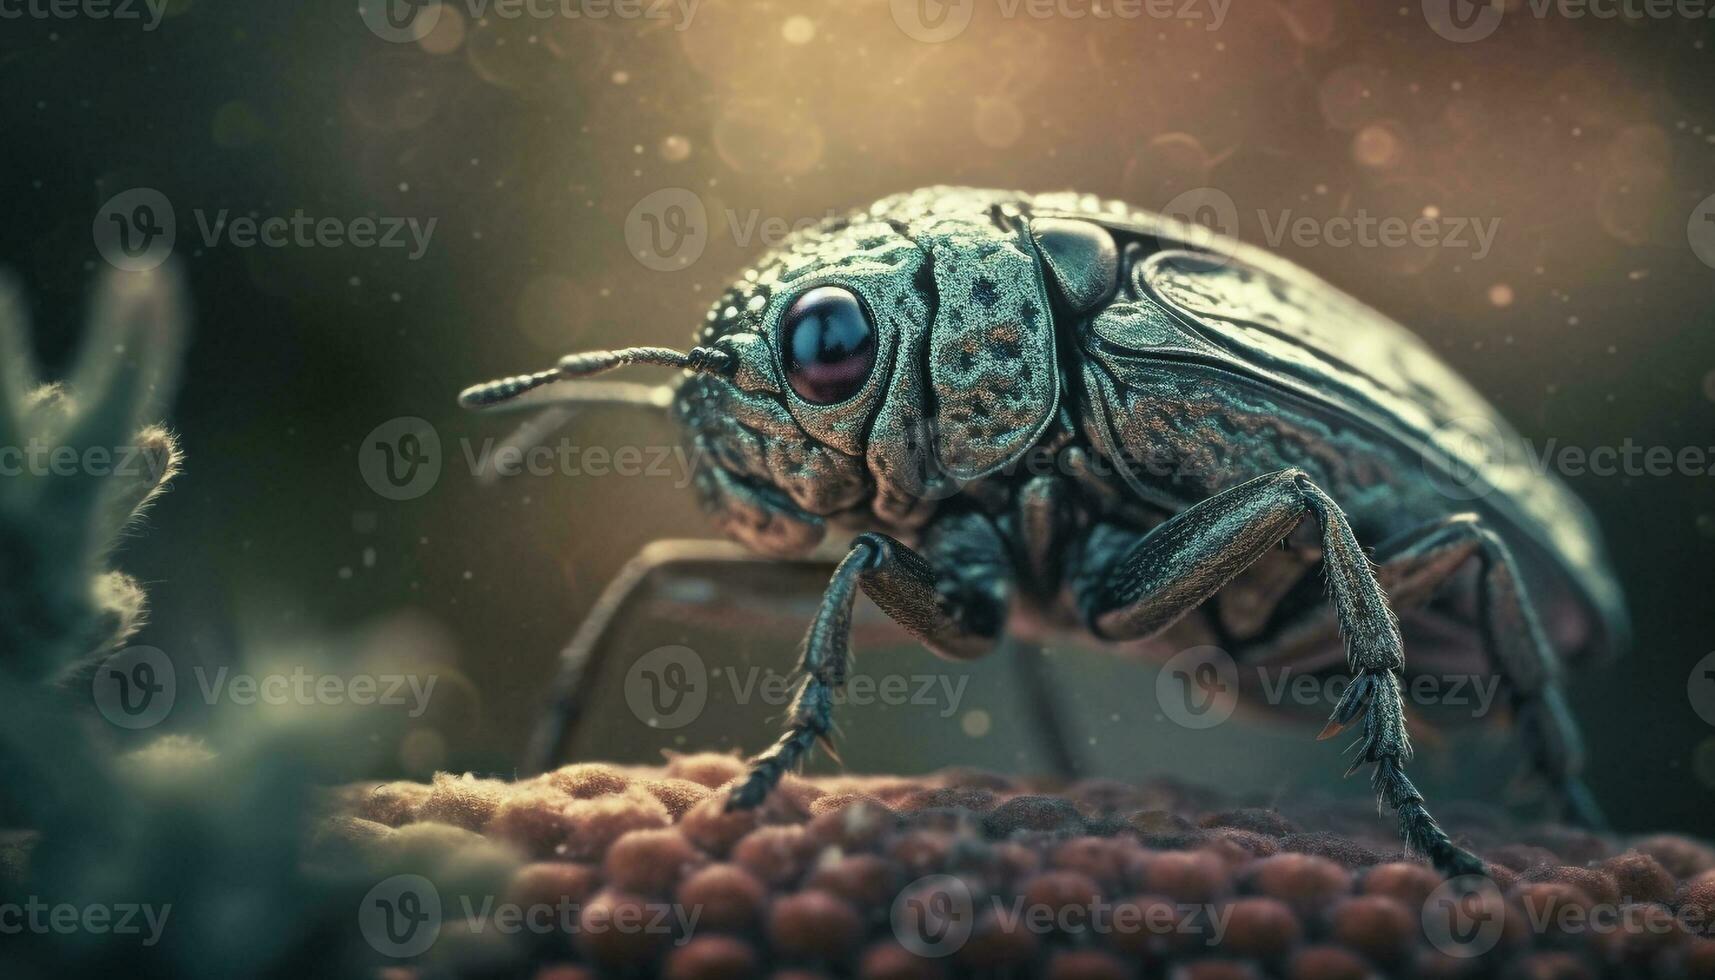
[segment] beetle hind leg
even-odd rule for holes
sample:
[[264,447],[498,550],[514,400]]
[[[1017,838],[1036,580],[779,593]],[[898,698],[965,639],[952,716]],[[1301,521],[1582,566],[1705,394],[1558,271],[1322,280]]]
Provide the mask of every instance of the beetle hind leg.
[[1015,642],[1010,653],[1025,709],[1040,739],[1042,753],[1046,756],[1056,776],[1069,784],[1083,777],[1086,771],[1074,742],[1064,691],[1058,683],[1052,664],[1048,662],[1047,651],[1033,643]]
[[1399,813],[1401,837],[1448,876],[1482,872],[1482,861],[1455,845],[1430,814],[1421,794],[1405,775],[1404,767],[1411,754],[1397,674],[1404,661],[1399,627],[1367,558],[1339,507],[1301,471],[1288,469],[1251,480],[1190,507],[1139,538],[1105,526],[1091,531],[1082,566],[1074,576],[1074,590],[1092,631],[1108,640],[1141,639],[1160,633],[1211,596],[1290,534],[1307,515],[1315,515],[1321,528],[1326,591],[1346,640],[1348,665],[1354,679],[1333,714],[1331,730],[1361,722],[1363,735],[1354,769],[1373,763],[1376,797]]
[[1459,514],[1404,534],[1377,548],[1383,580],[1427,596],[1476,561],[1477,567],[1478,624],[1496,673],[1508,684],[1519,727],[1526,741],[1528,766],[1551,788],[1568,819],[1595,830],[1607,826],[1604,817],[1581,777],[1584,756],[1582,736],[1562,694],[1559,662],[1530,600],[1509,547],[1475,514]]

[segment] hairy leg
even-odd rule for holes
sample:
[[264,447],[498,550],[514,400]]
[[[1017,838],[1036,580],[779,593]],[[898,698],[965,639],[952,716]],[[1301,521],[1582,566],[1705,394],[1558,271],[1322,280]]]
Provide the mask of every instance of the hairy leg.
[[1448,875],[1481,872],[1481,861],[1453,844],[1428,811],[1422,795],[1404,774],[1411,753],[1398,677],[1403,661],[1403,645],[1396,620],[1370,564],[1339,507],[1301,471],[1286,470],[1253,480],[1201,502],[1138,538],[1112,528],[1093,531],[1073,583],[1084,615],[1095,634],[1113,640],[1140,639],[1157,634],[1191,611],[1287,536],[1307,514],[1316,518],[1321,528],[1326,591],[1345,639],[1352,680],[1322,735],[1328,737],[1357,722],[1362,725],[1356,760],[1348,773],[1368,764],[1375,766],[1373,784],[1378,800],[1398,812],[1401,837]]
[[1508,546],[1474,514],[1459,514],[1399,536],[1377,548],[1380,574],[1416,591],[1430,594],[1473,562],[1479,563],[1476,584],[1480,624],[1496,673],[1507,683],[1527,749],[1527,764],[1553,792],[1567,817],[1593,829],[1606,826],[1600,810],[1581,777],[1584,758],[1582,737],[1562,693],[1558,656],[1548,640]]

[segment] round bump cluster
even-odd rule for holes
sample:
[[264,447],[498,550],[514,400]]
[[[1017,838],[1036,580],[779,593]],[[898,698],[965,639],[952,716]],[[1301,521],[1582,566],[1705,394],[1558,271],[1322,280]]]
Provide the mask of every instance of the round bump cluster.
[[[1002,975],[1071,978],[1613,977],[1631,976],[1715,977],[1715,847],[1669,834],[1621,840],[1551,825],[1519,824],[1475,807],[1447,807],[1449,829],[1486,859],[1494,887],[1483,892],[1496,921],[1482,956],[1468,956],[1435,941],[1424,911],[1447,893],[1440,876],[1389,839],[1389,822],[1362,803],[1249,808],[1178,784],[1087,781],[1053,792],[1023,781],[965,770],[920,777],[790,777],[760,811],[728,814],[721,803],[744,769],[735,756],[700,754],[673,757],[664,768],[579,764],[518,783],[441,774],[431,782],[356,786],[341,792],[311,854],[326,866],[375,874],[419,874],[436,883],[444,908],[512,905],[570,910],[549,929],[505,935],[450,914],[430,952],[390,968],[395,976],[523,976],[554,980],[607,976],[936,978]],[[660,928],[621,930],[615,923],[656,921]],[[1619,925],[1591,926],[1606,909]]]

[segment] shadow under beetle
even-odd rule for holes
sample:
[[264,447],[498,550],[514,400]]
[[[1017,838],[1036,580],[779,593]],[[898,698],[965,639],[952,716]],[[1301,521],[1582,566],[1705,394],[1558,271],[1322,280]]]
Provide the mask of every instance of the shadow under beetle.
[[[1397,811],[1401,837],[1448,875],[1481,872],[1481,861],[1449,841],[1404,771],[1411,754],[1400,683],[1417,673],[1502,678],[1530,764],[1572,818],[1597,826],[1602,818],[1582,781],[1580,736],[1561,693],[1559,670],[1616,654],[1627,642],[1626,612],[1589,514],[1561,483],[1531,467],[1518,437],[1482,398],[1405,329],[1289,263],[1201,228],[1087,196],[933,187],[893,197],[794,235],[723,293],[689,353],[650,347],[566,356],[555,369],[469,388],[460,398],[468,407],[550,407],[550,426],[580,403],[624,403],[671,411],[693,444],[698,492],[717,525],[751,552],[779,560],[811,554],[831,527],[854,534],[811,619],[785,734],[755,759],[727,806],[753,807],[832,730],[833,695],[847,677],[854,597],[859,591],[933,652],[958,659],[987,654],[1007,631],[1039,643],[1071,632],[1158,654],[1216,643],[1242,665],[1350,673],[1322,737],[1360,726],[1353,771],[1372,764],[1377,799]],[[650,547],[606,592],[564,655],[555,706],[532,748],[535,766],[552,765],[578,719],[603,632],[632,596],[686,568],[758,561],[741,549],[688,542]],[[672,389],[574,380],[632,363],[677,366],[686,372]],[[1063,770],[1075,765],[1051,689],[1035,683],[1037,717]]]

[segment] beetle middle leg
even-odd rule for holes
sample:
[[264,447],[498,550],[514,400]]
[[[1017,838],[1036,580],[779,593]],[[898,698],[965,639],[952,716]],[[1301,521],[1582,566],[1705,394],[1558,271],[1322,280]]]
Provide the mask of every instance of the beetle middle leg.
[[758,806],[786,773],[794,768],[817,742],[828,743],[832,733],[833,694],[845,684],[850,660],[849,644],[853,604],[860,589],[898,624],[937,654],[954,659],[972,659],[993,650],[1004,628],[1011,587],[1006,554],[996,529],[981,515],[961,514],[940,519],[930,528],[922,554],[881,533],[860,534],[835,570],[805,639],[798,670],[803,676],[787,717],[787,729],[774,745],[752,760],[748,777],[732,790],[727,802],[728,810]]
[[1086,769],[1074,744],[1073,731],[1069,723],[1065,692],[1055,676],[1054,665],[1048,662],[1047,651],[1038,644],[1014,641],[1009,644],[1016,680],[1025,708],[1041,743],[1041,749],[1056,775],[1069,784],[1085,776]]
[[1482,861],[1454,844],[1430,814],[1421,795],[1403,769],[1411,753],[1398,677],[1403,661],[1403,644],[1397,622],[1369,562],[1339,507],[1301,471],[1288,469],[1251,480],[1192,506],[1138,538],[1108,527],[1093,531],[1073,584],[1083,613],[1096,635],[1111,640],[1143,639],[1161,632],[1192,610],[1281,541],[1308,515],[1316,517],[1321,527],[1326,589],[1347,644],[1348,666],[1354,678],[1335,709],[1325,736],[1361,719],[1364,732],[1352,770],[1374,763],[1373,783],[1378,799],[1399,813],[1401,837],[1448,876],[1482,872]]

